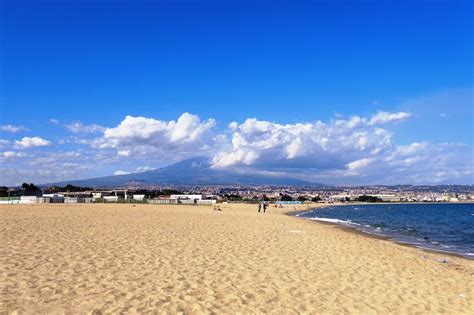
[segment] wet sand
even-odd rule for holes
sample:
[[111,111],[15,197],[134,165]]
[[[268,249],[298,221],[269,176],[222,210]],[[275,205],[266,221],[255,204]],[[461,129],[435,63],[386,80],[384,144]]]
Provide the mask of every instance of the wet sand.
[[[255,205],[221,205],[223,212],[213,211],[211,207],[113,204],[51,205],[0,205],[0,312],[39,313],[134,313],[153,312],[198,314],[203,313],[273,313],[280,314],[313,313],[470,313],[474,307],[474,261],[424,251],[342,230],[336,227],[284,215],[289,209],[268,208],[268,213],[257,213]],[[439,263],[446,258],[448,263]]]

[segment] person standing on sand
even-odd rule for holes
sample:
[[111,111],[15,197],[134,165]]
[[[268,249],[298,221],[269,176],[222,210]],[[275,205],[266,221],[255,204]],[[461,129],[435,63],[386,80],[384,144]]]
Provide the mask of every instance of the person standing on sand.
[[266,212],[267,204],[268,203],[263,203],[263,212],[265,213]]
[[259,202],[258,207],[258,212],[262,211],[261,210],[261,205]]

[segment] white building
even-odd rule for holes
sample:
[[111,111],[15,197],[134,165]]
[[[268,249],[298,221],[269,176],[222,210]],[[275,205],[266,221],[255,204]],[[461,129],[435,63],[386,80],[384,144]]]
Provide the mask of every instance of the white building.
[[216,203],[217,201],[217,196],[215,195],[190,194],[186,195],[186,194],[183,194],[179,195],[171,195],[170,197],[170,201],[174,201],[178,204],[186,204],[195,205],[193,204],[202,205],[212,205]]
[[64,201],[64,195],[55,193],[51,193],[53,194],[43,194],[43,198],[49,198],[49,202],[52,203],[63,203]]
[[103,196],[102,198],[107,202],[118,202],[118,196]]
[[183,200],[203,200],[205,196],[200,194],[191,194],[187,195],[185,194],[182,194],[178,195],[170,195],[170,199]]
[[133,200],[142,201],[145,199],[145,195],[143,194],[133,194]]

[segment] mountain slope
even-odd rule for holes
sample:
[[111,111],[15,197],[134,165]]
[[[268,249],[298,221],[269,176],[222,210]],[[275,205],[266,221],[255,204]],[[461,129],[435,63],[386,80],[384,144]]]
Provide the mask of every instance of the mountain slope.
[[146,172],[102,177],[88,179],[65,181],[53,184],[56,185],[63,185],[70,184],[78,186],[99,187],[125,186],[131,184],[136,186],[157,185],[234,185],[299,185],[318,186],[322,184],[314,183],[286,177],[276,177],[267,175],[249,174],[242,174],[225,170],[215,169],[211,168],[207,158],[193,158],[176,163],[166,167]]

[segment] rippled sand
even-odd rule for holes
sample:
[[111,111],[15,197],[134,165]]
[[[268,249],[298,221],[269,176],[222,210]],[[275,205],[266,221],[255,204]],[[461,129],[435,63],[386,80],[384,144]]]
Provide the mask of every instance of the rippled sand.
[[[459,258],[430,253],[347,232],[331,226],[290,217],[272,207],[266,214],[256,212],[256,207],[251,205],[222,205],[223,212],[214,212],[211,207],[100,204],[96,205],[26,205],[0,206],[0,312],[39,313],[135,312],[194,313],[269,313],[282,314],[305,313],[468,313],[474,311],[474,262]],[[442,258],[448,259],[448,263],[437,262]]]

